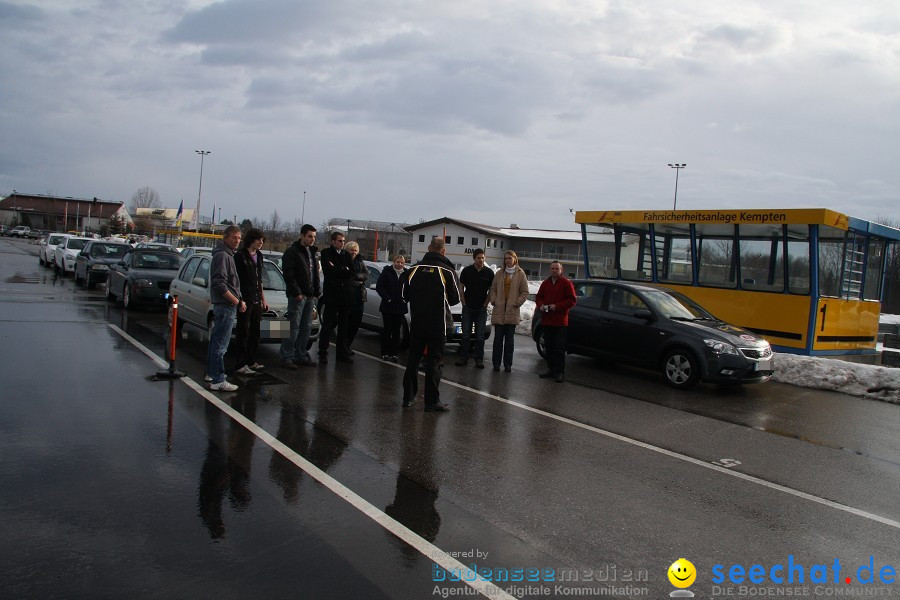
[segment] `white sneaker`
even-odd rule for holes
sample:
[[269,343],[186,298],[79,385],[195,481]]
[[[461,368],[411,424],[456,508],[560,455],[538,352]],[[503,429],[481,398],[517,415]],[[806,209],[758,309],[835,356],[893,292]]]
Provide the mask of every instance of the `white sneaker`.
[[225,380],[221,381],[223,382],[210,384],[210,389],[217,391],[225,391],[230,392],[235,391],[239,388],[237,385],[230,383]]
[[211,382],[213,381],[212,377],[207,374],[207,375],[204,376],[204,381],[207,382]]
[[250,376],[255,375],[258,373],[249,367],[250,366],[245,365],[236,371],[237,374],[245,375]]
[[255,364],[249,365],[252,370],[256,371],[260,371],[264,369],[265,367],[264,365],[257,363],[253,363]]

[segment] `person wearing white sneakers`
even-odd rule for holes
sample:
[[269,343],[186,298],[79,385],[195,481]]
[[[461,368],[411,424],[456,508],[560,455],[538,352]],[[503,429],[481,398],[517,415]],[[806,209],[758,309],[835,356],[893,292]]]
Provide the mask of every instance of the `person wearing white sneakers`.
[[218,391],[236,391],[238,386],[228,382],[225,378],[224,359],[235,323],[237,313],[246,311],[246,305],[241,298],[240,283],[234,259],[234,252],[239,245],[242,237],[241,229],[232,225],[224,229],[222,241],[218,242],[212,253],[210,298],[213,305],[214,325],[210,335],[207,365],[207,375],[211,378],[210,389]]
[[246,310],[237,314],[237,321],[234,346],[236,374],[251,376],[255,375],[265,367],[255,361],[260,338],[260,323],[264,312],[269,309],[265,298],[263,284],[264,258],[260,250],[266,239],[262,231],[256,228],[250,228],[244,236],[242,245],[235,253],[234,258],[240,283],[241,298],[245,302]]

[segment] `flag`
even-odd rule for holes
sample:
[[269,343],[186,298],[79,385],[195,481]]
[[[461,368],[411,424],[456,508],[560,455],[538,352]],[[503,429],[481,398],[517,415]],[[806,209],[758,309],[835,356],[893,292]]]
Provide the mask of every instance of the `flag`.
[[176,217],[176,227],[181,227],[182,225],[183,209],[183,199],[182,199],[177,212]]

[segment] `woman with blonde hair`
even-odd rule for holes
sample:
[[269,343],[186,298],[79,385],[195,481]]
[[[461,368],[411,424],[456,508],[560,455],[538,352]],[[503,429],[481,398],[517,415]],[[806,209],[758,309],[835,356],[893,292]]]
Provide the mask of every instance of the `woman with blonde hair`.
[[367,294],[366,286],[368,275],[368,270],[363,261],[358,243],[352,240],[345,245],[345,249],[351,257],[351,266],[354,276],[352,283],[353,288],[352,292],[353,298],[349,313],[346,344],[350,355],[354,354],[352,344],[359,329],[362,320]]
[[492,356],[493,370],[499,372],[502,360],[505,372],[510,372],[513,358],[515,329],[521,319],[520,314],[520,308],[527,298],[528,294],[528,287],[525,273],[518,265],[518,256],[513,250],[507,250],[504,254],[504,267],[497,271],[493,280],[488,300],[493,306],[491,321],[494,328],[494,335]]

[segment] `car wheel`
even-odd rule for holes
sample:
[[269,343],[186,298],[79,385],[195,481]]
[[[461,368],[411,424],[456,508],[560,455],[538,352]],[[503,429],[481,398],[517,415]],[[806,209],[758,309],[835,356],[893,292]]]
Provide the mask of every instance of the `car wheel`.
[[693,387],[699,383],[700,375],[699,362],[691,352],[684,349],[676,349],[667,353],[663,362],[662,371],[667,384],[677,389],[688,389]]
[[546,345],[543,328],[539,326],[536,327],[535,338],[536,347],[539,354],[542,358],[546,358],[547,354]]
[[108,279],[106,286],[106,294],[107,300],[111,301],[115,301],[117,297],[116,296],[112,291],[112,286],[110,281]]
[[42,256],[40,254],[39,256],[39,264],[40,266],[44,266],[45,264],[45,262]]
[[74,281],[76,285],[80,285],[84,283],[83,279],[79,277],[77,266],[76,268],[73,275],[74,275]]
[[86,285],[87,289],[92,290],[96,288],[96,282],[93,281],[88,278],[86,282]]
[[124,308],[127,310],[134,307],[133,301],[131,297],[130,287],[126,283],[123,289],[122,300]]

